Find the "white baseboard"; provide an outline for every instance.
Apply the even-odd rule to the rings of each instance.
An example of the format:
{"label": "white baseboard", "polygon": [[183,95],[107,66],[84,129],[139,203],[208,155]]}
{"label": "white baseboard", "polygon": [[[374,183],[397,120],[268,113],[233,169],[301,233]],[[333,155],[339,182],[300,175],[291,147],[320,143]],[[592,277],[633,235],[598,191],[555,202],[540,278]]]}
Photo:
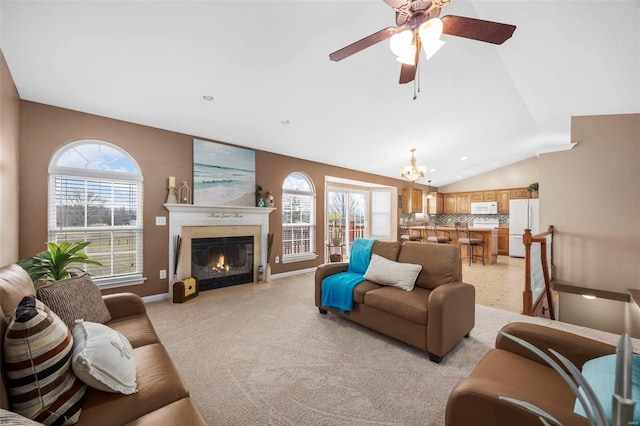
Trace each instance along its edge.
{"label": "white baseboard", "polygon": [[163,294],[159,294],[148,296],[142,297],[142,298],[145,303],[149,303],[156,302],[171,298],[171,296],[168,292]]}
{"label": "white baseboard", "polygon": [[272,277],[272,280],[276,279],[281,278],[303,274],[313,272],[318,268],[315,267],[311,267],[313,268],[310,268],[281,273],[276,274],[272,274],[271,279]]}

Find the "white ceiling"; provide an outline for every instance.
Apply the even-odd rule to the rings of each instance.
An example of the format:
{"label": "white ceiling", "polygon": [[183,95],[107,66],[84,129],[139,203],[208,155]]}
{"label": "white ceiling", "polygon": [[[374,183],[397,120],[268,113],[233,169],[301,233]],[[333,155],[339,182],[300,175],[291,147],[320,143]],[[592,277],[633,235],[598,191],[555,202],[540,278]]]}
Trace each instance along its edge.
{"label": "white ceiling", "polygon": [[[440,15],[454,14],[517,25],[514,36],[501,46],[445,35],[446,45],[419,69],[420,94],[412,101],[414,86],[398,84],[399,66],[386,41],[335,64],[327,58],[331,52],[394,23],[394,11],[381,0],[343,1],[41,1],[0,1],[0,43],[21,98],[197,136],[397,178],[401,167],[408,164],[410,148],[416,148],[418,163],[434,170],[422,182],[430,179],[435,187],[535,156],[538,152],[567,148],[570,142],[570,116],[640,112],[640,1],[525,1],[453,0]],[[213,102],[203,102],[203,95],[214,96]]]}

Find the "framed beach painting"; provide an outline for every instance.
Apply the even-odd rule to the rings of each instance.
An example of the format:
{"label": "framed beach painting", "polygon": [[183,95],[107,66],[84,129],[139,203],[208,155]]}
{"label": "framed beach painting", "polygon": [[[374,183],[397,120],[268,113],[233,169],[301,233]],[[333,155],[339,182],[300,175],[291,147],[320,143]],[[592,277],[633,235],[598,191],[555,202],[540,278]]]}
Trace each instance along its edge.
{"label": "framed beach painting", "polygon": [[212,206],[246,206],[251,207],[255,206],[255,151],[223,144],[196,139],[193,140],[193,166],[194,204]]}

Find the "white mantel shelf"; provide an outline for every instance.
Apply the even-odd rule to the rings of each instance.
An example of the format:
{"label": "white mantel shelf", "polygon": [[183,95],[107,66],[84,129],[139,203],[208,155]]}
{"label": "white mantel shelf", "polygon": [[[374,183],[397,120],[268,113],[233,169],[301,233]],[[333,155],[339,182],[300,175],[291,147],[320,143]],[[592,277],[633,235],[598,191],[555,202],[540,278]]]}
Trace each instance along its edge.
{"label": "white mantel shelf", "polygon": [[277,209],[268,207],[258,207],[236,206],[210,206],[187,204],[164,204],[164,207],[171,212],[203,213],[216,213],[239,214],[268,214]]}

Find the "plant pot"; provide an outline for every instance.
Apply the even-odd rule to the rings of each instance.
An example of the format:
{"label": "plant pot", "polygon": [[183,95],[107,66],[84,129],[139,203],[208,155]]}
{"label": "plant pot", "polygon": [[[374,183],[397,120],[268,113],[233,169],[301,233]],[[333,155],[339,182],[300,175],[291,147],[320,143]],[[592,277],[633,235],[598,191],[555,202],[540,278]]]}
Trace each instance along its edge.
{"label": "plant pot", "polygon": [[332,238],[332,245],[335,246],[340,246],[342,243],[342,238]]}

